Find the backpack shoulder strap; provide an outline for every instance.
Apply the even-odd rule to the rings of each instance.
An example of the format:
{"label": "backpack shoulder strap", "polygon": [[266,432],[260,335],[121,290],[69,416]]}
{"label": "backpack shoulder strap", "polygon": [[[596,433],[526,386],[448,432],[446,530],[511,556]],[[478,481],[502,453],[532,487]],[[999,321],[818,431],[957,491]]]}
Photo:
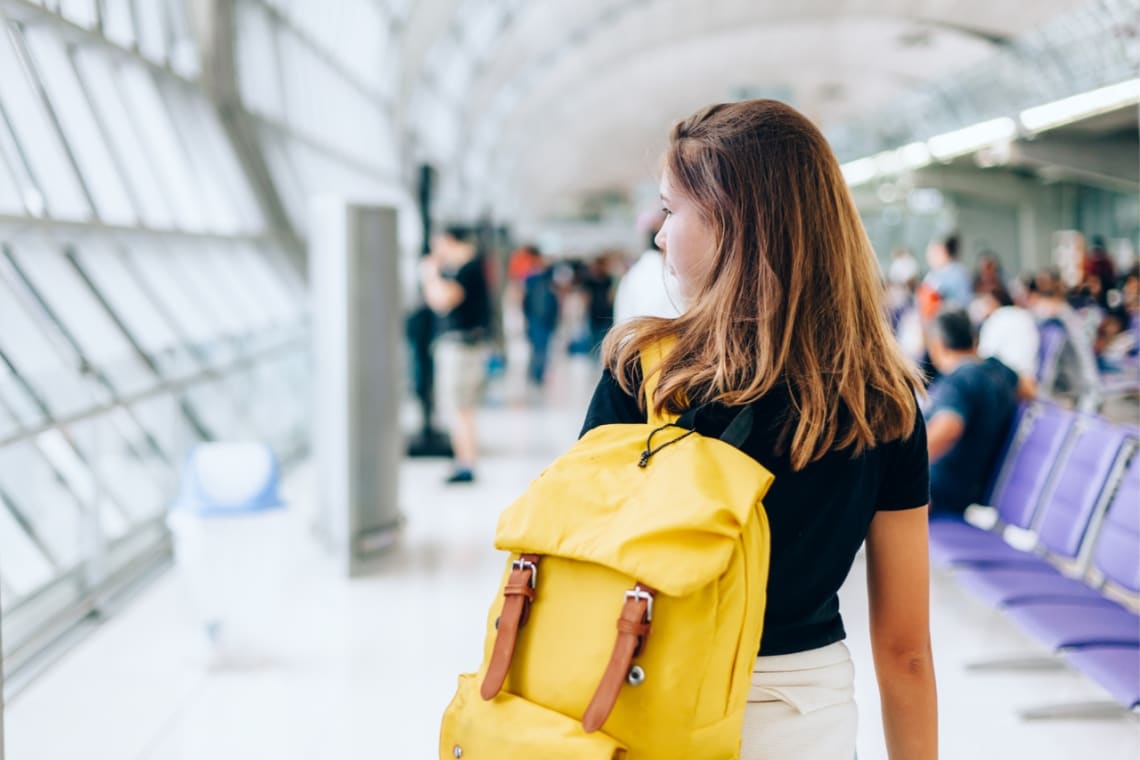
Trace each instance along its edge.
{"label": "backpack shoulder strap", "polygon": [[648,423],[659,426],[676,420],[676,416],[659,414],[655,411],[653,402],[658,384],[661,366],[675,343],[674,338],[666,338],[648,345],[641,350],[640,358],[643,380],[642,388],[645,398],[648,419]]}

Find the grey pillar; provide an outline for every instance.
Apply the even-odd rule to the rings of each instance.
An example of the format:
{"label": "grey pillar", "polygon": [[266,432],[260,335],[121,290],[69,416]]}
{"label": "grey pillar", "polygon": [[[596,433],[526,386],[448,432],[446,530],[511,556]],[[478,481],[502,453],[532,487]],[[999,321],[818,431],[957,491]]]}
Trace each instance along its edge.
{"label": "grey pillar", "polygon": [[396,211],[392,208],[354,204],[332,198],[320,198],[313,204],[309,256],[314,374],[313,452],[316,469],[319,529],[350,576],[364,572],[367,561],[395,543],[401,519],[397,506],[397,479],[403,444],[399,423],[399,402],[404,385],[402,372],[403,332]]}

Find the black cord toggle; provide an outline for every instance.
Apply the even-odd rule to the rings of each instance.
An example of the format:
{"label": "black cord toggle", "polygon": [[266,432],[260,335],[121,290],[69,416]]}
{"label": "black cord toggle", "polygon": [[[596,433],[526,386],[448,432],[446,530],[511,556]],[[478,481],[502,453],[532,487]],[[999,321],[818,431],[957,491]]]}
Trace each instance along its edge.
{"label": "black cord toggle", "polygon": [[[672,423],[667,423],[650,432],[646,444],[645,450],[641,453],[638,464],[638,468],[646,468],[649,461],[650,457],[667,447],[683,439],[696,432],[694,429],[686,429],[682,426]],[[675,427],[687,430],[684,434],[677,437],[662,444],[656,448],[652,448],[652,438],[659,432],[670,427]]]}

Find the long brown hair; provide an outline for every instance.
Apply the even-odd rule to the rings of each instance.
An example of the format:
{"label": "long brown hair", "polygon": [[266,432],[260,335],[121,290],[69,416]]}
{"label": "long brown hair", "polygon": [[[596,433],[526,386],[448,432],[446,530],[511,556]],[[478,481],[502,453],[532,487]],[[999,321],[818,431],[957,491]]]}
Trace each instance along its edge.
{"label": "long brown hair", "polygon": [[613,329],[604,344],[605,362],[626,392],[642,397],[634,381],[640,350],[659,339],[674,336],[677,341],[664,363],[654,403],[658,410],[678,413],[688,406],[713,401],[739,406],[757,400],[779,385],[787,387],[791,406],[777,443],[797,471],[833,450],[850,448],[854,455],[881,442],[907,437],[915,425],[915,392],[921,388],[918,373],[897,346],[887,322],[877,261],[833,153],[817,127],[790,106],[771,100],[753,100],[704,108],[673,126],[663,164],[672,186],[693,202],[715,235],[713,258],[689,308],[676,319],[642,318]]}

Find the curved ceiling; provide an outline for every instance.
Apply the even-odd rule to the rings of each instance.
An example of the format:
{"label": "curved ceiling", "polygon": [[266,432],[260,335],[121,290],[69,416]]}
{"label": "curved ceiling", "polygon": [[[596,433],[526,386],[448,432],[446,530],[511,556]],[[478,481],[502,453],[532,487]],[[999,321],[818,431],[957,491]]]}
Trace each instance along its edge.
{"label": "curved ceiling", "polygon": [[1010,39],[1084,3],[1078,0],[1036,0],[1032,3],[994,3],[990,0],[802,0],[795,8],[768,0],[500,0],[433,0],[417,3],[407,26],[405,96],[424,157],[440,166],[448,193],[444,204],[474,214],[493,205],[498,214],[533,220],[573,209],[581,196],[602,190],[625,191],[651,178],[670,123],[704,104],[741,97],[770,96],[789,101],[826,129],[844,124],[900,96],[993,56]]}

